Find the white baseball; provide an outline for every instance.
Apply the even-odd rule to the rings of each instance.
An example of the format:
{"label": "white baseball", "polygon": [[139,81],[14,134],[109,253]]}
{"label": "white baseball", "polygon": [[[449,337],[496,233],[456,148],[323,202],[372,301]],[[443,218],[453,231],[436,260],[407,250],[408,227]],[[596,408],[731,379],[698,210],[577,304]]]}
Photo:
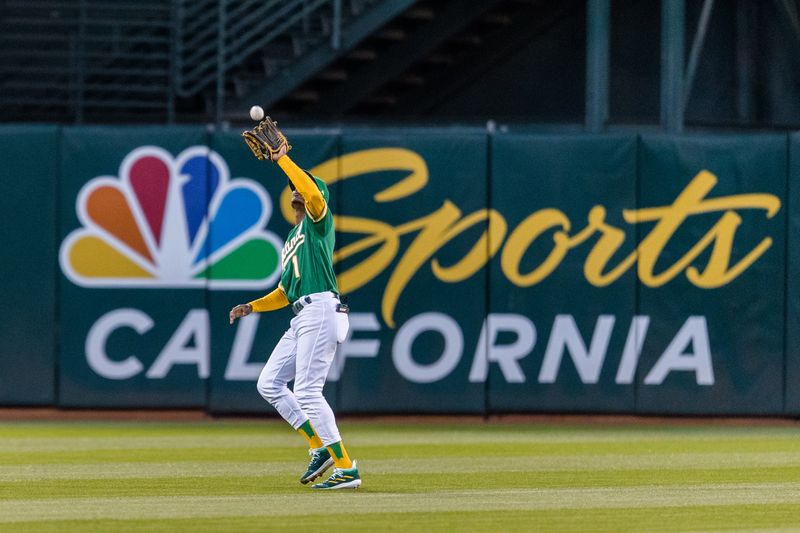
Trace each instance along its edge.
{"label": "white baseball", "polygon": [[255,105],[250,108],[249,114],[251,118],[255,121],[261,121],[264,117],[264,111],[262,107],[257,105]]}

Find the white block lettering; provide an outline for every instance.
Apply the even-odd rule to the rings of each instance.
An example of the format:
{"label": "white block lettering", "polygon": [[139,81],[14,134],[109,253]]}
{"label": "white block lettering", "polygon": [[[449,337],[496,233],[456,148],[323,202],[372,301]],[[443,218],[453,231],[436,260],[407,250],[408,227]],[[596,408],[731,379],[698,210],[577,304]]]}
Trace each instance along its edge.
{"label": "white block lettering", "polygon": [[[711,358],[711,352],[705,316],[690,316],[643,381],[647,385],[660,385],[669,373],[676,370],[689,371],[695,371],[697,385],[713,385],[715,380]],[[692,347],[692,353],[684,353],[690,343]]]}
{"label": "white block lettering", "polygon": [[[447,314],[433,312],[418,315],[409,320],[400,328],[395,337],[392,352],[393,361],[396,369],[404,377],[410,381],[417,383],[431,383],[442,379],[449,375],[458,364],[463,352],[463,334],[457,322]],[[428,365],[421,365],[415,361],[411,352],[412,344],[419,334],[426,331],[436,331],[443,336],[445,343],[444,350],[436,362]]]}
{"label": "white block lettering", "polygon": [[[536,341],[536,330],[532,321],[525,316],[513,314],[490,313],[484,321],[469,377],[470,382],[485,382],[488,375],[488,366],[490,362],[496,362],[499,366],[505,380],[509,383],[524,383],[526,379],[518,361],[533,351]],[[516,334],[516,340],[510,344],[500,345],[496,344],[500,331],[507,331]]]}
{"label": "white block lettering", "polygon": [[140,360],[132,354],[125,359],[120,361],[111,360],[106,353],[106,342],[111,333],[118,328],[129,327],[135,330],[139,335],[143,334],[152,328],[154,324],[152,319],[145,313],[137,309],[123,308],[108,313],[97,320],[88,333],[85,344],[85,351],[88,364],[92,370],[102,377],[115,380],[122,380],[131,378],[143,371],[143,366]]}
{"label": "white block lettering", "polygon": [[[209,337],[209,321],[207,309],[196,309],[190,311],[170,339],[146,374],[147,378],[156,379],[164,378],[175,364],[193,364],[198,366],[198,377],[206,379],[209,375],[210,360]],[[194,339],[194,347],[187,346],[192,339]]]}
{"label": "white block lettering", "polygon": [[613,315],[602,315],[598,318],[590,346],[588,351],[572,315],[557,315],[551,333],[538,379],[542,383],[555,383],[560,366],[564,351],[568,350],[582,382],[586,384],[593,384],[598,382],[607,350],[615,320]]}

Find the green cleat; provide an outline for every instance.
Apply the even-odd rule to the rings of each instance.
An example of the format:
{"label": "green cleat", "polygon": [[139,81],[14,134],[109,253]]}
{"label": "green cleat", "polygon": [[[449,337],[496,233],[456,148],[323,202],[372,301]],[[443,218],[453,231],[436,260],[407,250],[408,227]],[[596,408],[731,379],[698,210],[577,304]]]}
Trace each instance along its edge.
{"label": "green cleat", "polygon": [[311,458],[307,470],[300,479],[301,484],[306,484],[314,480],[323,474],[328,468],[334,464],[334,461],[326,447],[316,449],[309,449],[309,454]]}
{"label": "green cleat", "polygon": [[345,489],[343,488],[357,489],[361,484],[361,480],[356,462],[354,460],[352,468],[348,469],[335,468],[333,474],[324,482],[313,485],[312,488],[317,489]]}

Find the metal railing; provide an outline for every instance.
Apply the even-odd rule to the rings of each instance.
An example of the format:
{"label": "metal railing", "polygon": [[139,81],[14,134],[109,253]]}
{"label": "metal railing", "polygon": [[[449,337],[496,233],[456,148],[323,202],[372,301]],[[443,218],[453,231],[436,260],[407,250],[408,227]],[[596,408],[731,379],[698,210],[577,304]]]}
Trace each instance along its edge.
{"label": "metal railing", "polygon": [[331,37],[331,45],[335,50],[341,43],[341,0],[263,0],[176,0],[176,33],[174,54],[175,68],[175,91],[180,96],[185,97],[194,95],[221,79],[257,51],[279,38],[290,34],[296,37],[311,39],[322,37],[317,29],[309,24],[309,19],[316,16],[330,21],[327,31]]}
{"label": "metal railing", "polygon": [[5,105],[17,109],[17,115],[46,113],[45,106],[57,105],[61,117],[54,120],[82,122],[86,112],[99,114],[118,108],[118,115],[135,114],[137,110],[164,113],[169,123],[175,120],[177,102],[201,95],[216,95],[217,121],[224,102],[226,82],[237,69],[266,79],[276,72],[264,67],[270,60],[285,66],[319,45],[341,48],[343,23],[358,16],[366,4],[377,4],[378,0],[7,0],[0,16],[2,28],[0,57],[7,73],[0,81]]}

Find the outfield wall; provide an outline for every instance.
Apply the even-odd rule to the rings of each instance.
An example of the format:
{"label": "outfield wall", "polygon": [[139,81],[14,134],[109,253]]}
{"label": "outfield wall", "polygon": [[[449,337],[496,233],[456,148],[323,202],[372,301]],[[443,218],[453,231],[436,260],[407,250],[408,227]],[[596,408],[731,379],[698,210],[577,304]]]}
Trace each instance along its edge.
{"label": "outfield wall", "polygon": [[[770,415],[800,415],[800,248],[800,135],[766,134],[737,135],[575,134],[443,128],[401,129],[289,130],[295,160],[329,181],[338,230],[336,266],[342,291],[350,297],[352,332],[338,353],[325,392],[336,410],[353,413],[436,412],[464,413],[549,412]],[[4,213],[3,316],[0,344],[0,404],[76,407],[204,407],[213,412],[272,412],[254,389],[258,372],[292,315],[289,310],[249,317],[230,327],[226,314],[233,305],[258,297],[275,287],[282,239],[291,227],[286,181],[277,166],[254,160],[236,132],[212,132],[200,127],[148,128],[0,126]]]}

